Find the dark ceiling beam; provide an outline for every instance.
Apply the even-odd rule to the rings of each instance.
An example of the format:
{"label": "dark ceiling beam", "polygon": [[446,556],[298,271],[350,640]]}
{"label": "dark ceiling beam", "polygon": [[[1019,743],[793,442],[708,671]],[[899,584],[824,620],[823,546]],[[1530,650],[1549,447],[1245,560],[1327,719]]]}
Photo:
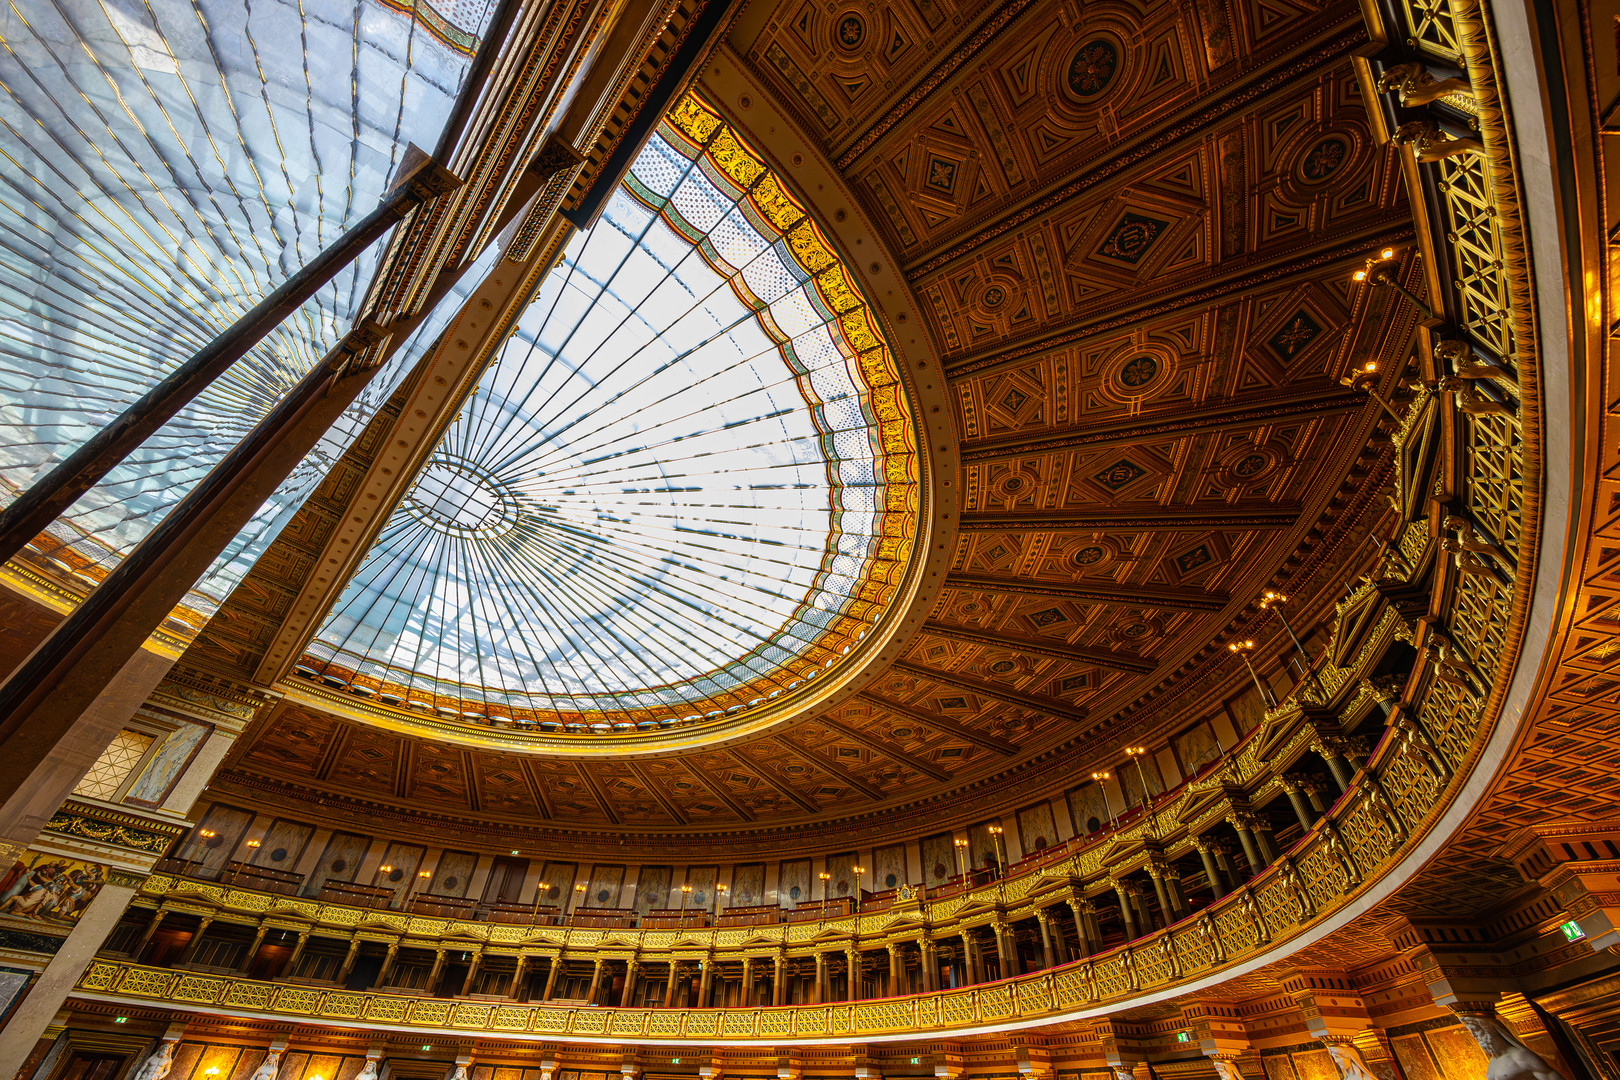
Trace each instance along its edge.
{"label": "dark ceiling beam", "polygon": [[1014,706],[1053,715],[1076,722],[1084,722],[1088,717],[1088,710],[1048,696],[1032,694],[1010,687],[969,676],[901,661],[894,664],[893,669],[995,700]]}
{"label": "dark ceiling beam", "polygon": [[999,631],[992,633],[969,627],[958,626],[932,620],[924,624],[922,631],[925,635],[939,637],[1023,653],[1038,655],[1133,674],[1148,674],[1157,666],[1155,661],[1130,654],[1069,644],[1058,639],[1042,638]]}
{"label": "dark ceiling beam", "polygon": [[947,576],[946,587],[1016,596],[1047,597],[1084,603],[1188,611],[1221,611],[1230,599],[1224,593],[1211,593],[1193,589],[1157,588],[1117,585],[1077,585],[1031,579],[953,572]]}
{"label": "dark ceiling beam", "polygon": [[1152,514],[1128,514],[1069,511],[1063,510],[1006,512],[992,511],[968,511],[960,514],[958,529],[972,531],[1031,530],[1050,532],[1136,531],[1170,531],[1224,529],[1251,531],[1285,529],[1297,523],[1300,511],[1298,506],[1264,506],[1246,510],[1241,509],[1212,513],[1184,513],[1173,510]]}
{"label": "dark ceiling beam", "polygon": [[[886,135],[897,127],[935,91],[949,81],[984,49],[999,40],[999,36],[1006,26],[1031,6],[1033,0],[1005,0],[959,45],[938,58],[931,69],[915,84],[915,88],[856,136],[841,151],[834,164],[835,169],[841,173],[845,172]],[[979,8],[980,15],[987,8]]]}
{"label": "dark ceiling beam", "polygon": [[773,737],[776,742],[795,755],[803,758],[838,781],[855,789],[875,801],[883,801],[886,797],[881,791],[814,751],[783,736],[779,735]]}
{"label": "dark ceiling beam", "polygon": [[893,700],[868,691],[857,696],[882,710],[910,720],[960,740],[1004,756],[1014,756],[1022,750],[1018,744],[992,736],[928,710]]}
{"label": "dark ceiling beam", "polygon": [[787,784],[773,776],[769,769],[757,762],[752,761],[734,749],[727,749],[728,755],[739,763],[749,773],[757,775],[768,785],[793,802],[806,812],[812,814],[821,814],[821,807],[801,796]]}
{"label": "dark ceiling beam", "polygon": [[1368,395],[1325,383],[1318,388],[1268,400],[1231,402],[1201,409],[1181,410],[1151,419],[1066,429],[1048,429],[1042,433],[962,444],[961,461],[966,464],[1012,459],[1059,451],[1108,445],[1126,445],[1147,441],[1312,419],[1360,410],[1369,406]]}
{"label": "dark ceiling beam", "polygon": [[1242,110],[1256,106],[1275,94],[1288,92],[1323,69],[1334,68],[1346,62],[1349,54],[1369,41],[1365,25],[1359,18],[1342,18],[1311,42],[1299,42],[1305,49],[1274,65],[1255,69],[1222,89],[1218,97],[1200,96],[1192,106],[1152,124],[1126,133],[1126,143],[1097,158],[1090,169],[1064,171],[1062,184],[1026,201],[1008,201],[1001,217],[967,215],[975,227],[951,237],[949,248],[920,251],[901,270],[911,282],[940,271],[956,260],[981,252],[985,244],[1053,211],[1143,163],[1163,160],[1177,144],[1198,140]]}
{"label": "dark ceiling beam", "polygon": [[576,762],[576,771],[604,814],[612,824],[618,825],[622,823],[607,798],[591,771],[580,764]]}
{"label": "dark ceiling beam", "polygon": [[645,774],[632,759],[626,759],[626,763],[632,774],[673,819],[677,824],[686,825],[690,822],[674,803],[662,791],[652,778]]}
{"label": "dark ceiling beam", "polygon": [[952,780],[951,772],[907,753],[894,745],[829,716],[824,715],[815,718],[815,722],[834,730],[901,764],[941,782]]}
{"label": "dark ceiling beam", "polygon": [[1346,277],[1370,255],[1384,247],[1409,245],[1414,236],[1409,217],[1392,216],[1341,233],[1319,237],[1317,243],[1289,251],[1286,259],[1257,254],[1224,262],[1215,273],[1121,294],[1112,305],[1096,305],[1062,324],[1062,328],[998,343],[992,350],[953,356],[945,361],[948,379],[987,375],[1025,365],[1098,335],[1156,323],[1183,311],[1221,305],[1295,281],[1333,276]]}
{"label": "dark ceiling beam", "polygon": [[704,769],[689,759],[682,762],[715,796],[744,821],[751,822],[755,820],[754,816],[731,797],[722,784],[713,777]]}

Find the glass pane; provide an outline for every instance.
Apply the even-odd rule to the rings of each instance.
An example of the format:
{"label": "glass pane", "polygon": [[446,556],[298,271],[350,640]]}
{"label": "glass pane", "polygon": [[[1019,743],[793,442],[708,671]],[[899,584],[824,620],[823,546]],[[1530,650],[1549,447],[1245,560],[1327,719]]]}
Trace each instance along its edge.
{"label": "glass pane", "polygon": [[575,237],[317,635],[304,661],[309,670],[442,713],[598,725],[714,717],[758,705],[825,672],[864,638],[891,599],[910,550],[917,514],[915,447],[909,412],[891,360],[857,290],[803,211],[710,109],[688,97],[661,125],[591,231]]}
{"label": "glass pane", "polygon": [[[443,14],[420,2],[400,8],[377,0],[18,0],[9,11],[0,62],[0,343],[0,502],[12,498],[288,277],[375,205],[410,143],[434,147],[493,0],[463,0]],[[128,551],[353,323],[384,245],[379,242],[84,498],[51,531],[66,562],[96,578]],[[259,549],[309,480],[292,481],[199,587],[204,610],[229,590],[242,555]],[[324,450],[339,450],[392,387],[385,372]]]}

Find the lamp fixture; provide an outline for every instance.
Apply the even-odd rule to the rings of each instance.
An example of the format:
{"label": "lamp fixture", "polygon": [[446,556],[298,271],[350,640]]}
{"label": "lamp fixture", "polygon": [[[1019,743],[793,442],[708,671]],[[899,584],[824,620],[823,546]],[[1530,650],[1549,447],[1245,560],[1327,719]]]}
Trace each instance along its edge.
{"label": "lamp fixture", "polygon": [[1287,596],[1268,589],[1261,595],[1260,606],[1262,610],[1275,610],[1299,656],[1299,661],[1304,673],[1310,680],[1325,706],[1328,701],[1328,695],[1316,673],[1314,665],[1303,647],[1287,617],[1283,606],[1288,600]]}
{"label": "lamp fixture", "polygon": [[1228,644],[1228,650],[1242,659],[1265,703],[1268,708],[1275,708],[1277,703],[1274,695],[1269,687],[1260,678],[1250,659],[1249,653],[1257,646],[1253,640],[1245,640]]}
{"label": "lamp fixture", "polygon": [[1385,247],[1374,256],[1366,259],[1362,268],[1355,270],[1352,276],[1354,283],[1393,288],[1420,309],[1426,317],[1433,318],[1435,313],[1431,306],[1416,296],[1395,280],[1390,271],[1390,265],[1398,254],[1395,248]]}
{"label": "lamp fixture", "polygon": [[1093,780],[1099,783],[1105,802],[1105,807],[1110,815],[1110,822],[1111,828],[1117,823],[1117,819],[1112,810],[1111,803],[1105,781],[1111,778],[1111,773],[1107,771],[1099,771],[1091,774]]}

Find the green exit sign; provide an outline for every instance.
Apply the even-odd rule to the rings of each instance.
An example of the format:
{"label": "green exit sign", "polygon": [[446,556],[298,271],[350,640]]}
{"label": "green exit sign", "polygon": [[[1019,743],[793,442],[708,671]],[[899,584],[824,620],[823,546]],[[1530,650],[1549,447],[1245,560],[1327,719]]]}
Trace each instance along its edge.
{"label": "green exit sign", "polygon": [[1184,1043],[1190,1041],[1190,1037],[1189,1033],[1185,1031],[1177,1032],[1177,1041]]}
{"label": "green exit sign", "polygon": [[1584,938],[1584,932],[1576,922],[1572,921],[1568,921],[1561,924],[1560,929],[1568,941],[1575,941]]}

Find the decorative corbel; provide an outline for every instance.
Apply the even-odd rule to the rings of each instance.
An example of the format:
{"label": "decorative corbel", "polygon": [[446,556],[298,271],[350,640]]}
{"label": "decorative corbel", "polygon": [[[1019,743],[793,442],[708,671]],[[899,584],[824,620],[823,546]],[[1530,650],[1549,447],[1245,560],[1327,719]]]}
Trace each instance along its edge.
{"label": "decorative corbel", "polygon": [[1455,339],[1440,340],[1434,347],[1433,354],[1443,372],[1447,368],[1457,378],[1467,380],[1487,379],[1500,383],[1516,397],[1521,394],[1517,379],[1502,366],[1481,361],[1467,342]]}
{"label": "decorative corbel", "polygon": [[1418,120],[1402,124],[1392,135],[1392,141],[1397,145],[1410,147],[1418,163],[1430,163],[1467,153],[1485,154],[1483,145],[1475,139],[1454,136],[1442,129],[1435,120]]}
{"label": "decorative corbel", "polygon": [[1474,416],[1500,416],[1515,420],[1518,414],[1505,404],[1498,402],[1482,393],[1472,381],[1461,377],[1446,377],[1437,381],[1434,388],[1438,391],[1453,394],[1456,407],[1464,414]]}
{"label": "decorative corbel", "polygon": [[1408,62],[1388,67],[1378,80],[1377,89],[1384,93],[1394,93],[1401,106],[1411,108],[1422,107],[1453,93],[1473,96],[1472,86],[1466,79],[1454,77],[1438,79],[1420,62]]}

